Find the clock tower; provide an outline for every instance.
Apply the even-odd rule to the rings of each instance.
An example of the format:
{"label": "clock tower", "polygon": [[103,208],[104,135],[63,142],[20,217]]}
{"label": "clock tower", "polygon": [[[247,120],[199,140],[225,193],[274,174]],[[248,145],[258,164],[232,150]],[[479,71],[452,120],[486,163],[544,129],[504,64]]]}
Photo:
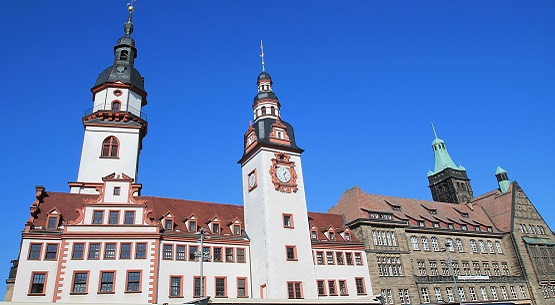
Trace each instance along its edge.
{"label": "clock tower", "polygon": [[72,193],[98,193],[100,188],[103,184],[103,178],[114,173],[118,176],[126,176],[136,182],[137,177],[139,156],[142,145],[142,141],[147,132],[147,120],[142,108],[147,104],[143,78],[134,66],[134,61],[137,56],[137,52],[134,39],[130,37],[133,30],[132,15],[134,6],[129,6],[129,13],[128,18],[124,25],[124,35],[118,41],[114,49],[114,60],[112,65],[104,70],[98,77],[95,84],[91,90],[93,102],[92,108],[86,110],[82,119],[85,131],[77,182],[70,182],[69,185]]}
{"label": "clock tower", "polygon": [[313,299],[318,297],[312,253],[301,161],[301,154],[303,150],[296,145],[293,127],[281,119],[280,104],[276,95],[272,89],[272,79],[265,70],[263,61],[263,71],[257,78],[258,92],[252,105],[254,119],[244,136],[244,154],[239,162],[242,168],[245,224],[245,229],[250,239],[251,256],[256,258],[252,263],[252,277],[253,297],[278,299],[297,298]]}

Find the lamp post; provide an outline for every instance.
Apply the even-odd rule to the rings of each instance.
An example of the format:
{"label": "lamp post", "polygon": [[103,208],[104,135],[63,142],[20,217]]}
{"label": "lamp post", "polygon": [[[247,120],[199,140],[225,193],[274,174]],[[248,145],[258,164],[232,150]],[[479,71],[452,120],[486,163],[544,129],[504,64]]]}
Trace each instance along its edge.
{"label": "lamp post", "polygon": [[448,250],[452,247],[452,243],[448,242],[446,242],[445,247],[446,245],[445,251],[447,254],[447,262],[450,272],[451,273],[454,285],[455,293],[454,292],[456,304],[461,304],[460,302],[460,298],[458,290],[458,284],[457,286],[456,276],[454,273],[454,271],[452,265],[452,261],[450,257],[450,250]]}
{"label": "lamp post", "polygon": [[200,298],[204,297],[203,276],[203,262],[206,260],[210,260],[211,257],[208,252],[204,252],[203,249],[204,249],[203,245],[204,241],[205,238],[209,238],[210,237],[206,236],[207,232],[206,229],[205,229],[201,227],[198,232],[194,233],[200,235],[200,251],[195,252],[195,257],[199,259],[200,263],[200,285],[199,283],[200,289]]}

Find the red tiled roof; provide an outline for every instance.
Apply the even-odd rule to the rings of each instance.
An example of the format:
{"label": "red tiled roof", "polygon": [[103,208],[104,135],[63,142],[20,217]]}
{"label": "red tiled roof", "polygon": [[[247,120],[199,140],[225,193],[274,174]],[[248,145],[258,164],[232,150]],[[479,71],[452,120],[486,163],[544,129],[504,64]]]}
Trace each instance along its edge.
{"label": "red tiled roof", "polygon": [[[373,194],[367,194],[358,187],[354,187],[345,191],[336,205],[330,208],[327,212],[343,214],[347,223],[360,219],[368,219],[371,212],[392,214],[392,220],[411,220],[408,225],[417,226],[417,221],[426,221],[426,227],[430,227],[432,222],[440,222],[441,229],[447,227],[446,221],[454,222],[455,229],[459,229],[457,223],[461,224],[466,223],[491,227],[494,232],[506,231],[510,229],[511,209],[512,196],[509,192],[502,194],[497,190],[476,198],[467,204],[457,204],[389,196]],[[400,206],[400,211],[393,210],[393,206]],[[438,214],[431,214],[431,210],[435,210]],[[475,228],[467,228],[472,231]],[[464,217],[467,213],[469,218]]]}
{"label": "red tiled roof", "polygon": [[[229,226],[236,218],[244,225],[243,206],[236,205],[168,198],[149,196],[139,196],[134,199],[146,201],[146,207],[153,211],[147,216],[156,221],[161,219],[168,213],[172,214],[174,222],[174,231],[188,232],[184,222],[192,215],[196,216],[198,226],[210,229],[207,224],[217,216],[220,224],[221,235],[233,235]],[[47,223],[47,212],[55,208],[60,212],[64,223],[77,219],[79,214],[76,210],[82,207],[84,200],[92,200],[97,199],[100,195],[91,195],[55,192],[48,192],[44,191],[44,196],[38,206],[36,216],[33,222],[34,227],[41,226],[46,229]],[[308,212],[309,222],[310,226],[314,225],[318,228],[327,228],[331,225],[338,233],[344,230],[343,215],[326,213]],[[327,238],[318,230],[321,235],[322,239]],[[351,242],[358,242],[355,236]],[[338,240],[343,240],[340,236]]]}

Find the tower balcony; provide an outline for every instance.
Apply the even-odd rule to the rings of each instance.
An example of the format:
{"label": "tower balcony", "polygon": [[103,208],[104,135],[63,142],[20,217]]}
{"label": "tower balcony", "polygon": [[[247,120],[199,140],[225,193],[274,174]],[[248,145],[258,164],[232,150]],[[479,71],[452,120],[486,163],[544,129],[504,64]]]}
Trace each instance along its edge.
{"label": "tower balcony", "polygon": [[129,113],[145,121],[147,121],[147,114],[143,112],[142,111],[130,106],[122,106],[121,108],[117,109],[106,109],[106,107],[101,106],[97,106],[87,109],[84,113],[84,117],[86,117],[94,113],[99,112],[107,112],[119,114]]}

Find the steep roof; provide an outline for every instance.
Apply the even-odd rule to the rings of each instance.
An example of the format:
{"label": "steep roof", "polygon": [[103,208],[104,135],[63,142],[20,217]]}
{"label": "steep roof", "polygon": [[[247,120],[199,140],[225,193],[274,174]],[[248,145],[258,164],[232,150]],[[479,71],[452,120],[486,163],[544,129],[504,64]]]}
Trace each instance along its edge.
{"label": "steep roof", "polygon": [[[173,216],[174,224],[174,232],[188,232],[185,222],[189,217],[194,216],[197,221],[197,226],[201,227],[208,228],[208,223],[217,217],[220,224],[221,231],[221,235],[233,235],[229,225],[236,220],[244,223],[244,217],[243,206],[237,205],[169,198],[150,196],[137,196],[134,200],[140,200],[145,202],[147,208],[152,210],[148,216],[152,220],[159,220],[169,213]],[[47,227],[47,212],[57,208],[62,216],[62,222],[65,223],[76,219],[80,216],[76,210],[81,208],[85,200],[95,200],[100,195],[91,195],[43,191],[40,195],[38,200],[33,203],[32,208],[34,216],[30,219],[34,227]],[[319,234],[326,228],[332,227],[336,232],[343,232],[344,226],[343,216],[339,214],[308,212],[309,224],[319,228]],[[356,237],[351,239],[351,243],[358,243]],[[346,242],[342,238],[338,238],[335,242]],[[318,239],[321,240],[326,239],[322,233]]]}
{"label": "steep roof", "polygon": [[473,199],[467,204],[458,204],[389,196],[366,193],[358,187],[354,187],[345,191],[337,204],[329,209],[329,213],[339,213],[344,215],[347,224],[359,219],[368,219],[372,218],[395,221],[402,221],[411,226],[419,226],[419,222],[424,222],[426,227],[431,227],[433,223],[439,223],[440,228],[447,228],[447,224],[453,224],[455,229],[461,229],[461,225],[466,225],[468,230],[475,230],[467,225],[480,226],[481,231],[486,231],[488,227],[494,232],[505,232],[510,230],[512,192],[502,193],[496,190]]}

